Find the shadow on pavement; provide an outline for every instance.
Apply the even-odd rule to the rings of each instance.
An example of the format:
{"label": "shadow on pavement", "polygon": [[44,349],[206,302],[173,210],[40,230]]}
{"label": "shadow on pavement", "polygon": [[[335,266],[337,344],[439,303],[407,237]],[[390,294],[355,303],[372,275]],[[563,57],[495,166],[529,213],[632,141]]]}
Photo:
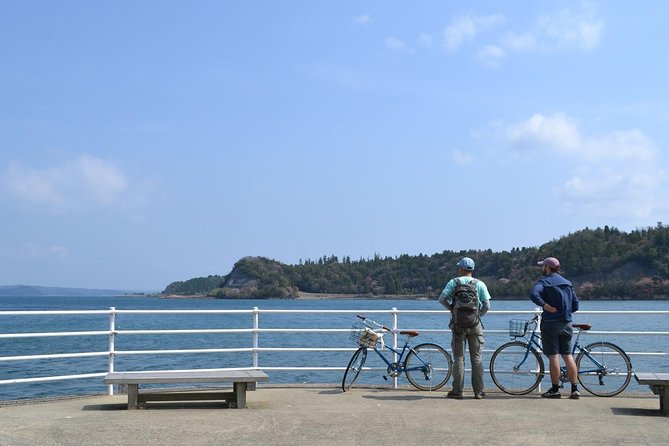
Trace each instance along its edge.
{"label": "shadow on pavement", "polygon": [[611,412],[615,415],[638,416],[648,417],[649,416],[663,416],[659,409],[635,408],[620,408],[612,407]]}
{"label": "shadow on pavement", "polygon": [[[155,410],[178,409],[228,409],[226,403],[222,402],[197,402],[172,402],[150,403],[136,410]],[[83,406],[82,411],[108,411],[127,410],[127,403],[122,404],[107,404],[87,405]]]}

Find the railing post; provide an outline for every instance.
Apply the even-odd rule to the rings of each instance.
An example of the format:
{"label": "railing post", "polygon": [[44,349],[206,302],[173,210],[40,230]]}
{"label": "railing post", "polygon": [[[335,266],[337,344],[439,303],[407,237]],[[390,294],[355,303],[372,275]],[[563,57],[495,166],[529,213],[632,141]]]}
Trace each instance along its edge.
{"label": "railing post", "polygon": [[[109,351],[108,368],[108,372],[110,373],[114,372],[115,346],[115,307],[110,307],[109,328]],[[113,396],[113,384],[108,384],[108,394]]]}
{"label": "railing post", "polygon": [[[396,349],[398,348],[398,338],[397,334],[398,324],[398,315],[397,308],[393,307],[391,310],[392,319],[393,339],[393,348]],[[397,376],[393,378],[393,388],[398,389],[398,380]],[[398,362],[398,357],[396,353],[394,353],[394,362]]]}
{"label": "railing post", "polygon": [[259,325],[259,307],[253,307],[253,347],[252,358],[253,368],[259,368],[259,357],[258,359],[259,354],[258,350],[259,346],[259,331],[258,333]]}

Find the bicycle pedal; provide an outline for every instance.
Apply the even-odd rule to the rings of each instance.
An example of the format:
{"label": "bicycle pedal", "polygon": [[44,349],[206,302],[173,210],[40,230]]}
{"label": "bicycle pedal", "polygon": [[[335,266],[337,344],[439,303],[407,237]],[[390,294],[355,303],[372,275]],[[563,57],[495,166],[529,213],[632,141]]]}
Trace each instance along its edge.
{"label": "bicycle pedal", "polygon": [[383,375],[383,378],[386,382],[388,379],[389,378],[385,375]]}

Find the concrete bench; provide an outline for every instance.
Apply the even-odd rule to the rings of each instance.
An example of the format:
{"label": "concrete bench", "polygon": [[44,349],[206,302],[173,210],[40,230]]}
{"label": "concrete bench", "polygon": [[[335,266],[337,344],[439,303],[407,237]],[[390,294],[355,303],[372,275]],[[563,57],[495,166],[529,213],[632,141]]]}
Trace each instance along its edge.
{"label": "concrete bench", "polygon": [[[246,404],[246,390],[255,390],[256,382],[266,382],[270,379],[266,373],[256,370],[243,371],[231,370],[207,370],[205,371],[156,371],[118,372],[108,373],[104,379],[104,384],[114,384],[127,386],[129,410],[136,409],[148,401],[182,401],[225,400],[229,407],[244,408]],[[232,392],[225,392],[220,389],[204,391],[196,389],[181,391],[164,390],[139,393],[139,384],[182,384],[185,383],[233,383]]]}
{"label": "concrete bench", "polygon": [[638,383],[642,385],[648,385],[654,394],[659,395],[660,399],[660,410],[664,416],[669,416],[669,373],[635,373],[635,378]]}

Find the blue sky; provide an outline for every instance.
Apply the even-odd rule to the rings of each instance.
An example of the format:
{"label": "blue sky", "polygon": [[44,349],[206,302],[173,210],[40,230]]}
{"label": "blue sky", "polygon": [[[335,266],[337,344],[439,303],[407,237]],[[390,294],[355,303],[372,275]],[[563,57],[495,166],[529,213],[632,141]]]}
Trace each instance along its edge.
{"label": "blue sky", "polygon": [[668,105],[669,2],[336,1],[332,2],[282,1],[140,1],[44,1],[2,2],[0,13],[0,284],[160,290],[173,281],[229,272],[240,257],[260,254],[289,264],[330,254],[353,259],[467,249],[503,250],[540,244],[587,227],[613,226],[626,231],[667,221]]}

